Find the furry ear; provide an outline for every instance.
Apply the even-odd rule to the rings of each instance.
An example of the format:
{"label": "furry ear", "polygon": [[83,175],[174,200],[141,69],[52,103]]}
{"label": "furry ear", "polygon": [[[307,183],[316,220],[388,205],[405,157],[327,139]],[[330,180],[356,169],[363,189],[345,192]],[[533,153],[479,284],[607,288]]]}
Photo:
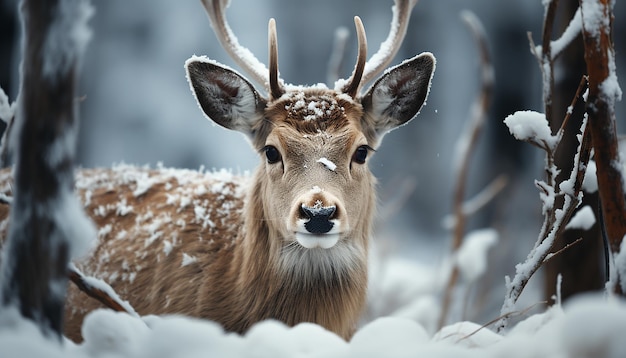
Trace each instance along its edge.
{"label": "furry ear", "polygon": [[432,78],[435,69],[436,59],[431,53],[423,53],[417,56],[405,61],[399,65],[391,68],[373,84],[362,99],[362,104],[364,109],[366,124],[375,131],[377,137],[380,137],[389,131],[408,122],[418,114],[428,95]]}
{"label": "furry ear", "polygon": [[206,116],[215,123],[225,128],[242,132],[248,136],[252,136],[254,125],[263,119],[263,111],[266,102],[245,78],[233,70],[225,66],[212,61],[205,57],[194,57],[186,61],[185,65],[187,77],[196,100]]}

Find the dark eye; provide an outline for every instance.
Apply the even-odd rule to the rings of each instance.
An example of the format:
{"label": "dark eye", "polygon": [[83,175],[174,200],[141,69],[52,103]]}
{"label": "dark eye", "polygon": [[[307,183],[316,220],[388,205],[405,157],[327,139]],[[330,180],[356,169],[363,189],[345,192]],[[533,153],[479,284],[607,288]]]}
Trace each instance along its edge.
{"label": "dark eye", "polygon": [[281,157],[279,152],[276,147],[269,145],[264,147],[264,150],[268,163],[272,164],[277,162],[281,160]]}
{"label": "dark eye", "polygon": [[364,164],[368,155],[369,147],[365,145],[362,145],[357,148],[353,156],[353,161],[359,164]]}

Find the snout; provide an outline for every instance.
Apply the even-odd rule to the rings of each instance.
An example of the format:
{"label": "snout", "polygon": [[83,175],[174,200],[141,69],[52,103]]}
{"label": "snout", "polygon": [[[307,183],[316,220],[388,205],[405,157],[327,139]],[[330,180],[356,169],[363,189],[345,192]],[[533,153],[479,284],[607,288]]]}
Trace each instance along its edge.
{"label": "snout", "polygon": [[322,206],[321,201],[314,206],[308,206],[304,204],[301,204],[300,211],[301,218],[305,219],[304,227],[310,234],[327,234],[333,227],[335,222],[331,221],[336,211],[336,206]]}
{"label": "snout", "polygon": [[318,187],[314,187],[313,189],[296,200],[292,221],[296,241],[302,246],[309,249],[318,247],[326,249],[330,248],[336,245],[340,238],[342,232],[346,231],[346,222],[344,219],[345,211],[340,201],[333,195],[324,191]]}

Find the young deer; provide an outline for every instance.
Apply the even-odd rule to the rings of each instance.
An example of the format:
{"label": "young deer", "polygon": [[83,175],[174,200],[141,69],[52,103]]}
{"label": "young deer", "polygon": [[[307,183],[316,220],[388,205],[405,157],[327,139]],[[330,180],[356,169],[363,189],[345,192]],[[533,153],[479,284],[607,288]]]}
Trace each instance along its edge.
{"label": "young deer", "polygon": [[[75,264],[85,273],[105,280],[140,314],[176,313],[215,320],[231,331],[244,332],[255,322],[271,318],[293,325],[304,321],[317,323],[347,339],[353,332],[366,299],[368,245],[375,208],[375,179],[367,167],[367,161],[385,133],[408,122],[418,113],[427,97],[436,59],[429,53],[423,53],[388,70],[361,96],[361,85],[371,80],[388,65],[400,46],[414,1],[396,1],[391,32],[385,46],[367,62],[365,32],[360,19],[355,18],[358,41],[357,63],[350,79],[338,81],[334,90],[323,86],[301,87],[285,85],[278,75],[276,30],[274,20],[269,21],[269,71],[236,41],[225,19],[224,1],[202,0],[223,47],[255,80],[265,85],[269,96],[264,97],[247,79],[225,66],[203,57],[191,57],[185,65],[192,91],[205,115],[220,126],[245,133],[261,157],[261,164],[250,179],[236,177],[224,172],[208,173],[160,168],[153,170],[128,166],[77,171],[76,187],[88,213],[99,229],[99,239],[91,255]],[[80,339],[80,329],[84,315],[101,305],[70,285],[66,307],[66,334],[73,339]],[[8,184],[10,175],[5,172],[2,183]]]}

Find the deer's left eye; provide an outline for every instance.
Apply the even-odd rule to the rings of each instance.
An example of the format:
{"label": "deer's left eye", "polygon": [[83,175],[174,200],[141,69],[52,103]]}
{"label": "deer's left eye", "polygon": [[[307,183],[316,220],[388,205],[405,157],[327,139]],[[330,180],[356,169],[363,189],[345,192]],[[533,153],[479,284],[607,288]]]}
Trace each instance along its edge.
{"label": "deer's left eye", "polygon": [[353,161],[359,164],[364,164],[367,158],[368,153],[371,148],[370,147],[366,145],[362,145],[357,148],[353,156]]}
{"label": "deer's left eye", "polygon": [[264,150],[268,163],[272,164],[277,162],[280,161],[281,157],[279,152],[276,147],[269,145],[264,148]]}

